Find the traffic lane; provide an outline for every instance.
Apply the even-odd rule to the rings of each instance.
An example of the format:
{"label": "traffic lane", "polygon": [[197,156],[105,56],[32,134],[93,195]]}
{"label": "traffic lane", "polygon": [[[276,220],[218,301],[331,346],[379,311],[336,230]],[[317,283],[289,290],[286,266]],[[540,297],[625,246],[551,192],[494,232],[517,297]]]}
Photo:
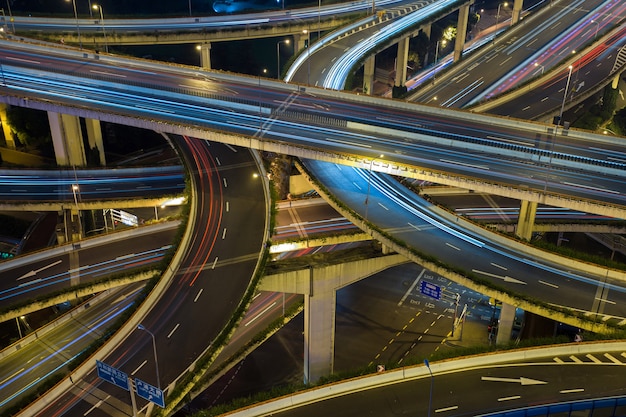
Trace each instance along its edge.
{"label": "traffic lane", "polygon": [[[457,266],[462,259],[462,268],[493,282],[495,285],[557,304],[593,311],[595,299],[593,295],[602,284],[594,279],[601,278],[560,271],[562,266],[527,258],[498,245],[483,242],[483,238],[474,238],[462,230],[456,230],[456,225],[440,227],[437,219],[434,223],[428,221],[430,214],[416,216],[419,212],[410,207],[419,199],[402,187],[396,187],[396,183],[389,179],[394,191],[380,194],[377,183],[372,184],[368,207],[369,220],[388,232],[406,242],[411,246],[429,255],[434,255],[444,263]],[[365,211],[363,202],[366,197],[365,191],[367,187],[366,181],[357,177],[352,168],[348,169],[331,164],[306,161],[309,169],[315,166],[313,170],[315,176],[336,196],[363,216]],[[626,311],[616,303],[607,307],[606,314],[613,314],[619,317],[626,317]],[[624,287],[615,287],[622,291]],[[361,185],[356,186],[358,180]]]}
{"label": "traffic lane", "polygon": [[[153,333],[159,354],[159,371],[162,387],[168,384],[189,366],[192,361],[209,346],[237,308],[253,274],[262,245],[265,225],[265,199],[262,183],[252,175],[256,169],[250,151],[183,137],[185,157],[190,158],[197,174],[196,183],[204,192],[197,195],[198,213],[195,236],[183,266],[158,304],[141,323]],[[151,337],[140,330],[135,330],[105,362],[149,383],[155,383],[156,369],[153,358]],[[94,387],[124,401],[125,393],[92,375],[85,381]],[[91,397],[85,396],[83,401],[71,400],[63,414],[89,411]],[[224,225],[231,221],[241,225],[248,241],[242,242],[236,233],[224,233]],[[100,406],[105,408],[119,400],[112,400]],[[90,412],[100,416],[103,411],[99,408]],[[139,400],[140,408],[146,403]]]}
{"label": "traffic lane", "polygon": [[[441,167],[445,170],[449,169],[453,172],[460,170],[470,170],[472,175],[477,175],[477,171],[471,163],[461,161],[452,163],[452,165],[456,164],[456,166],[450,166],[450,161],[440,161],[440,163],[434,165],[430,162],[434,159],[431,158],[405,157],[402,153],[406,150],[400,150],[400,155],[396,154],[393,158],[405,163],[414,164],[430,167]],[[279,133],[279,138],[283,135],[293,141],[295,138],[293,134],[293,125],[291,124],[279,123],[279,121],[274,121],[272,125],[272,133],[274,134]],[[253,124],[249,126],[245,118],[231,114],[229,122],[232,126],[236,120],[241,120],[242,126],[240,127],[250,130],[250,133],[256,132],[258,127],[257,123],[258,119],[256,116]],[[345,140],[334,140],[334,144],[329,142],[334,139],[328,138],[328,132],[323,132],[320,134],[326,137],[324,143],[332,149],[336,147],[345,149]],[[600,193],[601,197],[599,198],[605,198],[606,191],[605,193],[601,187],[592,187],[589,188],[595,193]],[[399,142],[395,139],[388,145],[389,153],[398,151],[393,149],[398,146]],[[144,112],[139,111],[140,108],[145,108],[145,103],[136,105],[140,107],[134,107],[131,109],[140,115]],[[310,132],[307,135],[302,137],[302,143],[311,143]],[[198,120],[207,118],[206,112],[198,110]],[[415,155],[420,154],[424,147],[419,147],[417,149],[408,150]],[[463,153],[456,151],[452,152],[448,149],[448,153],[454,153],[457,159],[462,158]],[[278,126],[284,124],[287,128],[278,133]],[[363,145],[359,145],[358,147],[354,146],[355,150],[362,152],[363,150]],[[372,140],[364,135],[359,135],[360,139]],[[571,184],[576,184],[576,181],[569,181],[568,185],[571,189]],[[610,199],[615,195],[609,195],[607,201],[615,201]],[[377,138],[378,146],[381,146],[381,139]],[[490,164],[495,164],[494,158],[491,158]],[[555,158],[551,165],[556,165],[557,159]],[[534,139],[542,135],[533,134]],[[482,166],[478,165],[479,170],[485,170]],[[608,192],[615,192],[611,187]],[[541,166],[541,170],[545,170],[545,167]],[[524,173],[524,170],[520,168],[520,172]],[[587,172],[591,175],[595,171]],[[580,186],[577,191],[580,193]],[[101,96],[102,91],[98,92]],[[219,124],[224,125],[223,121]],[[171,113],[177,113],[176,110]],[[364,145],[370,147],[372,145]],[[527,163],[523,160],[523,164]],[[180,106],[181,102],[177,104]],[[265,134],[268,135],[269,131]],[[213,115],[216,117],[219,115]],[[478,177],[481,178],[480,174]]]}
{"label": "traffic lane", "polygon": [[309,204],[294,202],[297,204],[282,203],[277,213],[274,239],[288,239],[296,236],[303,237],[318,233],[326,233],[334,231],[343,231],[349,229],[355,229],[355,227],[322,199],[316,199],[320,201]]}
{"label": "traffic lane", "polygon": [[[507,410],[518,407],[615,395],[624,395],[626,391],[622,384],[623,366],[593,365],[589,366],[552,364],[511,364],[482,367],[439,374],[435,362],[431,362],[432,380],[429,375],[417,379],[332,398],[287,411],[273,414],[280,417],[330,416],[351,416],[374,415],[382,417],[402,415],[426,415],[430,413],[445,416],[471,416],[484,413]],[[521,377],[541,382],[536,384],[522,385]],[[432,382],[432,402],[428,401]]]}
{"label": "traffic lane", "polygon": [[106,276],[131,271],[135,269],[158,264],[171,245],[172,240],[177,232],[177,228],[171,228],[155,233],[129,237],[124,239],[59,255],[11,268],[9,263],[5,265],[8,269],[3,270],[4,279],[0,281],[0,305],[8,306],[56,291],[70,288],[76,285],[94,280],[101,279]]}
{"label": "traffic lane", "polygon": [[5,399],[0,402],[0,408],[9,407],[20,398],[35,390],[39,382],[43,381],[56,372],[84,350],[93,342],[103,336],[108,326],[133,303],[144,284],[131,284],[130,286],[113,290],[106,300],[95,303],[89,308],[49,333],[42,335],[1,360],[2,368],[0,375],[0,396]]}

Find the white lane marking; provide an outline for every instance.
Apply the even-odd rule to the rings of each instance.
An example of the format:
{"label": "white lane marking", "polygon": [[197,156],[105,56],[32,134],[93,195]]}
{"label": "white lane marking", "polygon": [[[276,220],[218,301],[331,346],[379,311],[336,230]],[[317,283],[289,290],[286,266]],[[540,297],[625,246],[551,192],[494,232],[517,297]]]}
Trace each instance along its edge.
{"label": "white lane marking", "polygon": [[18,278],[16,279],[19,280],[31,277],[44,270],[52,267],[61,263],[62,261],[63,260],[59,260],[57,261],[52,263],[35,270],[32,270]]}
{"label": "white lane marking", "polygon": [[354,186],[360,190],[362,190],[362,189],[356,182],[353,182],[353,185],[356,185]]}
{"label": "white lane marking", "polygon": [[410,226],[415,229],[419,231],[421,231],[420,227],[417,226],[412,224],[413,223],[406,223]]}
{"label": "white lane marking", "polygon": [[100,400],[92,407],[83,414],[83,416],[87,416],[90,412],[99,407],[111,397],[111,395],[107,395],[107,397],[102,400]]}
{"label": "white lane marking", "polygon": [[24,368],[21,368],[21,369],[17,371],[13,374],[6,378],[2,381],[0,381],[0,385],[2,385],[7,381],[11,379],[18,374],[24,371]]}
{"label": "white lane marking", "polygon": [[243,326],[246,327],[250,324],[252,323],[259,318],[266,312],[276,305],[276,302],[273,302],[273,303],[260,312],[255,316],[248,322]]}
{"label": "white lane marking", "polygon": [[542,280],[537,281],[541,284],[555,288],[559,289],[559,286]]}
{"label": "white lane marking", "polygon": [[507,271],[508,269],[508,268],[497,264],[492,262],[493,263],[489,263],[493,266],[502,270],[503,270]]}
{"label": "white lane marking", "polygon": [[223,230],[222,239],[225,239],[227,229],[225,227]]}
{"label": "white lane marking", "polygon": [[599,297],[595,297],[596,300],[610,304],[615,305],[616,303],[617,302],[613,301]]}
{"label": "white lane marking", "polygon": [[6,56],[5,59],[7,59],[17,61],[32,63],[36,64],[40,64],[40,61],[37,61],[20,58],[8,56]]}
{"label": "white lane marking", "polygon": [[507,276],[502,276],[490,273],[483,271],[473,269],[472,272],[495,278],[501,279],[505,282],[508,282],[522,284],[526,285],[527,283],[523,281]]}
{"label": "white lane marking", "polygon": [[451,164],[465,166],[473,168],[483,169],[485,170],[489,170],[489,167],[485,166],[470,164],[464,163],[457,161],[442,159],[439,160],[442,162],[449,163]]}
{"label": "white lane marking", "polygon": [[167,336],[168,340],[178,328],[180,324],[181,323],[177,323],[176,325]]}
{"label": "white lane marking", "polygon": [[227,182],[226,178],[223,178],[224,187],[227,188]]}
{"label": "white lane marking", "polygon": [[518,383],[523,386],[530,385],[541,385],[548,383],[545,381],[528,378],[524,377],[512,378],[494,377],[484,376],[480,380],[486,381],[501,382],[514,383]]}
{"label": "white lane marking", "polygon": [[559,393],[565,394],[568,393],[573,393],[584,392],[584,388],[577,388],[575,389],[568,389],[559,391]]}
{"label": "white lane marking", "polygon": [[521,396],[517,395],[513,396],[497,398],[499,402],[513,400],[521,398]]}
{"label": "white lane marking", "polygon": [[226,212],[229,212],[229,203],[227,200],[226,205]]}
{"label": "white lane marking", "polygon": [[218,166],[221,166],[221,162],[219,158],[217,157],[215,157],[216,163]]}
{"label": "white lane marking", "polygon": [[197,301],[202,293],[203,291],[203,289],[200,289],[193,301],[194,303],[197,302]]}
{"label": "white lane marking", "polygon": [[118,77],[121,78],[127,78],[127,76],[122,74],[113,73],[105,71],[94,70],[90,70],[90,72],[98,74],[100,74]]}
{"label": "white lane marking", "polygon": [[147,360],[144,360],[135,370],[131,372],[131,375],[135,375],[147,362]]}
{"label": "white lane marking", "polygon": [[218,257],[216,257],[212,265],[211,269],[215,269],[216,264],[218,260]]}
{"label": "white lane marking", "polygon": [[451,244],[446,242],[446,245],[458,251],[462,250],[461,249]]}
{"label": "white lane marking", "polygon": [[427,269],[423,269],[406,292],[398,303],[398,306],[401,306],[408,296],[413,290]]}
{"label": "white lane marking", "polygon": [[567,182],[561,182],[565,185],[569,185],[574,187],[583,188],[591,190],[593,190],[615,194],[619,194],[619,192],[617,191],[595,187],[578,184]]}
{"label": "white lane marking", "polygon": [[388,211],[390,210],[385,206],[379,202],[378,205],[382,207],[384,209]]}
{"label": "white lane marking", "polygon": [[237,149],[228,144],[225,145],[229,148],[229,149],[235,153],[239,152],[237,150]]}
{"label": "white lane marking", "polygon": [[451,406],[447,407],[434,410],[435,413],[444,412],[453,410],[458,409],[458,406]]}

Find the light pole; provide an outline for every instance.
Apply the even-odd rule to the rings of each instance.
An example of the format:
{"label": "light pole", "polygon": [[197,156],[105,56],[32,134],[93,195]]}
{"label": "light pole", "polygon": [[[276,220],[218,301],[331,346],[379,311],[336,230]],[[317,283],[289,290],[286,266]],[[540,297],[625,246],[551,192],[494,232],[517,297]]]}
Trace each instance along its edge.
{"label": "light pole", "polygon": [[108,45],[104,19],[103,14],[103,9],[101,5],[97,4],[93,4],[92,6],[93,10],[99,10],[100,16],[100,21],[102,28],[104,38],[105,46],[105,52],[108,53]]}
{"label": "light pole", "polygon": [[15,26],[10,4],[10,0],[7,0],[7,6],[9,14],[9,18],[12,26],[12,33],[15,34]]}
{"label": "light pole", "polygon": [[534,66],[537,67],[541,67],[541,75],[545,74],[544,73],[545,67],[542,65],[536,62],[535,62]]}
{"label": "light pole", "polygon": [[156,346],[155,337],[153,333],[146,328],[141,324],[138,324],[137,328],[146,332],[152,337],[153,347],[154,356],[156,371],[157,383],[157,387],[161,390],[160,381],[158,363],[157,353]]}
{"label": "light pole", "polygon": [[289,39],[287,39],[277,42],[277,77],[279,80],[281,75],[280,72],[280,44],[282,43],[286,43],[284,44],[289,45],[290,41]]}
{"label": "light pole", "polygon": [[[76,23],[77,33],[78,38],[80,47],[82,50],[82,43],[80,31],[78,18],[77,15],[76,3],[75,0],[72,0],[70,1],[72,1],[74,14]],[[70,0],[65,0],[67,1],[65,2],[69,2]]]}
{"label": "light pole", "polygon": [[503,2],[505,3],[500,3],[498,6],[497,12],[495,29],[494,36],[494,41],[498,30],[500,11],[503,4],[506,8],[508,4],[507,2]]}
{"label": "light pole", "polygon": [[568,68],[569,70],[565,89],[561,107],[560,110],[558,122],[558,126],[562,124],[562,120],[564,109],[566,99],[568,92],[571,76],[573,67],[571,64]]}
{"label": "light pole", "polygon": [[72,188],[73,196],[77,213],[78,220],[79,226],[79,232],[80,238],[78,239],[82,238],[82,224],[80,216],[80,212],[77,201],[77,192],[79,192],[79,188],[78,184],[72,184]]}
{"label": "light pole", "polygon": [[[373,161],[378,158],[372,158],[369,165],[368,176],[368,182],[366,198],[364,203],[365,205],[365,219],[367,222],[368,218],[368,214],[369,200],[371,184],[372,170]],[[381,154],[377,157],[379,158],[383,158],[385,154]]]}
{"label": "light pole", "polygon": [[438,61],[439,48],[440,42],[442,45],[442,47],[445,47],[447,43],[447,40],[443,39],[444,40],[438,40],[436,46],[436,52],[434,64],[436,65]]}
{"label": "light pole", "polygon": [[261,74],[265,75],[267,73],[267,69],[263,68],[261,72],[259,72],[259,78],[258,76],[259,86],[259,136],[261,135],[262,131],[262,110],[261,93],[260,88],[261,90]]}
{"label": "light pole", "polygon": [[307,85],[310,85],[310,34],[310,30],[304,28],[303,33],[307,35],[307,44],[306,49],[307,47]]}
{"label": "light pole", "polygon": [[594,20],[591,20],[591,24],[592,23],[596,24],[596,28],[594,38],[595,41],[597,38],[598,33],[599,29],[599,22]]}
{"label": "light pole", "polygon": [[189,16],[192,17],[192,9],[191,0],[189,0],[188,3],[189,12]]}
{"label": "light pole", "polygon": [[318,35],[317,39],[319,42],[321,30],[321,0],[318,0]]}
{"label": "light pole", "polygon": [[434,379],[432,371],[430,367],[428,359],[424,359],[424,363],[428,370],[430,374],[430,392],[429,396],[428,413],[428,417],[431,417],[432,400]]}

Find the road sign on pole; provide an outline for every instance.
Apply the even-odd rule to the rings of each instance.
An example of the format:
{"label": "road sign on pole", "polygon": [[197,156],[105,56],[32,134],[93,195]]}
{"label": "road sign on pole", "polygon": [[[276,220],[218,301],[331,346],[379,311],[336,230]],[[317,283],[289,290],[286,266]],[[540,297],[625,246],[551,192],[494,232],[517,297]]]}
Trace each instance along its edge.
{"label": "road sign on pole", "polygon": [[117,369],[98,360],[96,360],[97,368],[97,372],[99,377],[117,386],[128,391],[130,390],[129,387],[128,378],[127,374]]}
{"label": "road sign on pole", "polygon": [[162,390],[143,381],[135,377],[135,383],[137,394],[138,396],[147,400],[154,403],[162,408],[165,408],[164,396]]}
{"label": "road sign on pole", "polygon": [[420,284],[420,289],[421,293],[430,297],[434,298],[438,300],[441,298],[441,287],[438,286],[430,282],[426,281],[421,281]]}

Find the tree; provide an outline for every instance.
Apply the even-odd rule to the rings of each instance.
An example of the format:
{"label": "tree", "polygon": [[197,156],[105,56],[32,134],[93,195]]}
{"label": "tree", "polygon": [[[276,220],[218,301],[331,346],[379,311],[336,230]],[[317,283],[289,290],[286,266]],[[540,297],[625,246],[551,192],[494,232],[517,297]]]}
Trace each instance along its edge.
{"label": "tree", "polygon": [[13,106],[7,108],[7,118],[9,123],[16,135],[19,142],[24,145],[38,148],[47,147],[52,143],[52,139],[47,117],[44,111],[37,110]]}

